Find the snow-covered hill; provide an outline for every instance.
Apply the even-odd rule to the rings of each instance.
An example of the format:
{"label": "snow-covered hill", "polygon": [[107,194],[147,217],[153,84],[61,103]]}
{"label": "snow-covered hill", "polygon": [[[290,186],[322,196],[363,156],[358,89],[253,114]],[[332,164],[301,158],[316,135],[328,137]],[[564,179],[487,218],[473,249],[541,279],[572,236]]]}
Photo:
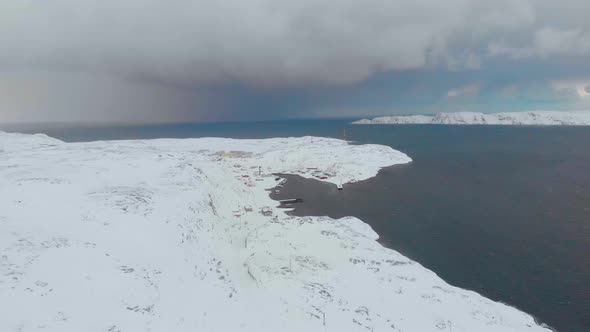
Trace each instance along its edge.
{"label": "snow-covered hill", "polygon": [[420,115],[402,116],[389,116],[379,117],[372,119],[364,119],[353,122],[353,124],[435,124],[458,125],[559,125],[590,125],[590,111],[563,112],[561,111],[533,111],[529,112],[511,112],[484,114],[485,113],[469,112],[439,113],[433,116]]}
{"label": "snow-covered hill", "polygon": [[[41,135],[0,134],[0,331],[224,331],[494,331],[550,331],[536,324],[532,317],[511,307],[487,299],[475,293],[450,286],[432,272],[392,250],[382,247],[370,227],[357,219],[303,218],[286,216],[269,197],[266,189],[277,185],[273,172],[293,173],[311,177],[319,171],[335,183],[361,180],[375,175],[381,167],[411,161],[407,156],[388,147],[373,145],[347,145],[344,141],[322,138],[290,138],[259,140],[204,139],[116,141],[83,143],[66,143]],[[273,215],[262,215],[260,210],[269,205]]]}

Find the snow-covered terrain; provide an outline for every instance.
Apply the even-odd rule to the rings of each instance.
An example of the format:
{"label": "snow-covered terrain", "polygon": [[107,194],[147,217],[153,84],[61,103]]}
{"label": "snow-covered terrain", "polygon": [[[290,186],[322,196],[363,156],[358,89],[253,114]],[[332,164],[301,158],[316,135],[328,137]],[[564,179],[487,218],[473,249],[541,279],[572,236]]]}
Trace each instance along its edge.
{"label": "snow-covered terrain", "polygon": [[379,117],[372,119],[364,119],[353,122],[353,124],[434,124],[457,125],[558,125],[590,125],[590,111],[575,111],[571,112],[557,111],[531,111],[529,112],[511,112],[484,114],[485,113],[469,112],[439,113],[433,116],[422,115],[400,116],[389,116]]}
{"label": "snow-covered terrain", "polygon": [[[378,244],[372,228],[357,219],[304,218],[287,216],[269,197],[266,190],[277,185],[273,172],[294,173],[309,177],[321,175],[332,183],[359,181],[375,175],[381,167],[411,161],[406,155],[381,145],[349,145],[339,140],[323,138],[287,138],[260,140],[204,139],[115,141],[68,144],[42,135],[0,134],[0,331],[289,331],[479,331],[550,331],[519,310],[449,285],[416,262]],[[268,214],[259,213],[268,206]]]}

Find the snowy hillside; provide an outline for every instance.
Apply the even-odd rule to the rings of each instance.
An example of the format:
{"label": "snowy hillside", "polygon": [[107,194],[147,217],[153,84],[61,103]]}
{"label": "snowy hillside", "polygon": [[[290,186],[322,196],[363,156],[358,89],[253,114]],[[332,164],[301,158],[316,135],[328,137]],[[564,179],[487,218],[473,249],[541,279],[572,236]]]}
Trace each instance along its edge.
{"label": "snowy hillside", "polygon": [[[201,331],[456,331],[550,331],[536,324],[529,315],[471,292],[450,286],[432,272],[405,257],[376,243],[377,234],[358,219],[303,218],[286,216],[269,197],[266,190],[277,185],[272,172],[294,173],[309,177],[319,170],[335,183],[361,180],[375,175],[381,167],[411,161],[407,156],[386,146],[369,145],[353,146],[339,140],[320,138],[287,138],[260,140],[204,139],[123,141],[66,143],[41,135],[0,134],[0,331]],[[272,215],[260,214],[261,209],[268,206]]]}
{"label": "snowy hillside", "polygon": [[353,122],[353,124],[435,124],[458,125],[590,125],[590,111],[565,112],[557,111],[533,111],[531,112],[514,112],[496,113],[488,114],[472,112],[439,113],[434,116],[417,115],[407,116],[392,116],[378,117],[370,120],[364,119]]}

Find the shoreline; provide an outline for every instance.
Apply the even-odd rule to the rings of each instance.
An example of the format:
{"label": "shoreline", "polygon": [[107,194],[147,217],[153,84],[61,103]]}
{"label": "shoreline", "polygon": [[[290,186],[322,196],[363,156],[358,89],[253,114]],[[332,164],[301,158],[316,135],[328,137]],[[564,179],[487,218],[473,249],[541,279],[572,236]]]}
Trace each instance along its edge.
{"label": "shoreline", "polygon": [[508,112],[494,113],[462,112],[438,113],[434,115],[418,115],[386,116],[376,117],[372,119],[362,119],[352,122],[353,125],[373,125],[377,124],[398,125],[418,124],[422,125],[426,124],[437,125],[473,125],[496,126],[590,126],[590,111],[530,111],[526,112]]}
{"label": "shoreline", "polygon": [[[3,298],[18,298],[17,305],[0,301],[0,309],[11,314],[0,325],[9,328],[22,324],[43,325],[62,330],[78,330],[87,324],[124,329],[169,328],[193,329],[218,330],[252,330],[284,328],[288,322],[288,330],[334,330],[395,329],[407,331],[437,331],[450,328],[485,331],[509,331],[520,328],[536,331],[547,331],[528,314],[485,298],[474,292],[450,286],[429,270],[377,242],[378,236],[369,225],[356,218],[292,217],[273,207],[269,216],[262,210],[273,201],[265,189],[276,185],[272,173],[281,172],[314,176],[310,166],[326,170],[335,175],[325,180],[335,185],[371,178],[383,167],[396,163],[409,162],[409,157],[388,147],[373,145],[348,145],[341,140],[321,138],[291,138],[252,140],[209,138],[176,140],[170,139],[65,143],[42,136],[0,134],[2,149],[0,198],[10,203],[0,216],[3,243],[9,243],[2,267],[16,279],[0,279],[10,288],[0,288]],[[66,323],[51,321],[49,313],[68,316]],[[71,306],[72,299],[84,303],[93,299],[91,307]],[[104,315],[89,315],[97,310]]]}
{"label": "shoreline", "polygon": [[[289,182],[289,177],[298,177],[303,180],[310,180],[319,182],[323,182],[321,180],[313,178],[305,178],[295,174],[282,173],[280,174],[273,174],[280,178],[281,185],[273,188],[276,190],[269,192],[269,196],[278,203],[282,199],[280,190]],[[306,214],[308,213],[294,214],[299,204],[305,204],[305,200],[304,202],[291,204],[283,207],[279,204],[278,208],[283,209],[287,215],[300,218],[309,217],[326,217],[337,220],[341,218],[315,214]],[[499,300],[492,300],[529,315],[533,318],[536,324],[548,329],[553,332],[559,332],[557,329],[541,321],[539,317],[537,317],[510,303]],[[389,246],[387,242],[382,241],[382,235],[376,232],[380,236],[375,241],[385,248],[393,251],[398,252],[395,248]],[[451,286],[475,293],[485,297],[485,295],[481,295],[478,291],[458,286],[452,285]],[[422,266],[420,262],[411,258],[408,259]],[[372,228],[370,224],[362,219],[358,219]],[[354,183],[358,183],[369,180],[370,178],[359,181],[355,181]],[[391,168],[399,165],[385,166],[384,168]],[[429,270],[438,275],[437,272],[425,267],[424,268]],[[332,183],[333,187],[336,188],[336,185]]]}

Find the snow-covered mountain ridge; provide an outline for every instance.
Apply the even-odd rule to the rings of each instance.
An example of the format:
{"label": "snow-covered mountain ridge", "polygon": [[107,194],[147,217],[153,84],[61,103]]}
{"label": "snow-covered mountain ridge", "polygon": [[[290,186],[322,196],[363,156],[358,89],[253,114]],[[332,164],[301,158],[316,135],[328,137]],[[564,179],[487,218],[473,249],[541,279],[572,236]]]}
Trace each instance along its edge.
{"label": "snow-covered mountain ridge", "polygon": [[[269,197],[267,190],[277,185],[272,172],[294,173],[311,178],[320,169],[332,183],[359,181],[375,175],[381,167],[412,161],[405,154],[381,145],[349,145],[339,140],[323,138],[283,138],[260,140],[240,140],[213,138],[175,140],[171,139],[66,143],[45,136],[0,133],[0,313],[0,331],[235,331],[550,331],[534,322],[532,317],[514,308],[489,300],[475,293],[448,285],[431,271],[376,242],[377,233],[357,218],[303,218],[287,216]],[[271,206],[272,216],[259,213],[265,206]]]}
{"label": "snow-covered mountain ridge", "polygon": [[353,124],[434,124],[457,125],[534,125],[538,126],[545,125],[564,125],[583,126],[590,125],[590,111],[577,111],[573,112],[555,111],[532,111],[528,112],[508,112],[484,114],[486,113],[468,112],[440,113],[433,116],[422,115],[400,116],[387,116],[370,119],[364,119],[353,122]]}

